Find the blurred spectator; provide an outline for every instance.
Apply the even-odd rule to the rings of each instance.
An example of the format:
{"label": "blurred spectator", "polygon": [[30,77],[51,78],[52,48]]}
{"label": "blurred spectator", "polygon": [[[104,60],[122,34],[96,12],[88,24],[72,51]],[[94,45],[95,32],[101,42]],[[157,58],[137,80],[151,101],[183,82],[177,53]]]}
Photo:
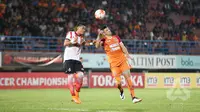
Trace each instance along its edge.
{"label": "blurred spectator", "polygon": [[[159,0],[155,3],[150,0],[0,0],[0,35],[13,36],[40,36],[53,37],[57,38],[49,43],[52,44],[58,43],[58,46],[54,46],[53,49],[60,51],[62,45],[60,39],[61,38],[65,37],[67,31],[72,30],[75,26],[78,20],[84,21],[89,24],[87,26],[87,30],[84,36],[90,39],[96,38],[97,34],[97,30],[100,24],[107,24],[111,26],[111,29],[114,29],[113,33],[117,34],[123,39],[146,40],[156,40],[197,41],[200,35],[194,33],[192,30],[200,28],[200,1],[180,0]],[[24,43],[24,49],[34,49],[29,45],[32,44],[39,48],[46,47],[46,43],[44,43],[42,39],[37,40],[35,39],[23,39],[14,44]],[[106,18],[102,20],[96,20],[94,17],[94,11],[99,8],[103,8],[106,12]],[[181,22],[177,23],[170,17],[173,13],[184,16],[188,16],[189,20],[182,20]],[[157,52],[163,46],[156,42],[156,45],[152,46],[152,49],[155,48]],[[9,39],[11,44],[16,40]],[[14,47],[22,47],[20,46],[14,45]],[[145,45],[148,46],[148,43]]]}
{"label": "blurred spectator", "polygon": [[[87,21],[91,30],[87,33],[90,38],[95,38],[97,31],[96,31],[99,24],[107,24],[111,25],[114,32],[118,34],[122,38],[131,38],[130,35],[132,35],[134,39],[136,35],[142,37],[139,39],[147,39],[148,35],[146,35],[149,30],[152,31],[152,29],[148,29],[145,25],[149,22],[156,22],[157,24],[153,30],[154,35],[157,37],[162,34],[163,38],[165,35],[165,29],[158,24],[167,24],[168,37],[174,37],[174,25],[173,21],[167,18],[167,17],[173,10],[182,13],[182,8],[184,14],[188,14],[191,9],[195,9],[190,1],[174,0],[170,1],[164,0],[158,0],[159,2],[153,6],[150,4],[151,0],[142,0],[138,1],[134,0],[125,0],[127,1],[119,0],[118,1],[112,0],[106,1],[108,0],[91,0],[89,1],[81,0],[29,0],[25,1],[21,0],[3,0],[0,6],[0,18],[4,19],[0,19],[0,34],[7,35],[11,35],[40,36],[47,36],[64,37],[66,32],[74,28],[77,20]],[[94,11],[98,8],[103,8],[107,14],[106,19],[99,21],[95,20],[94,15],[93,17]],[[199,18],[196,17],[198,11],[194,11],[196,12],[191,17],[191,24],[194,26],[200,26]],[[182,21],[180,25],[180,30],[184,29],[184,25]],[[5,8],[7,4],[8,8]],[[5,12],[4,16],[2,12]],[[127,27],[129,29],[123,29]]]}

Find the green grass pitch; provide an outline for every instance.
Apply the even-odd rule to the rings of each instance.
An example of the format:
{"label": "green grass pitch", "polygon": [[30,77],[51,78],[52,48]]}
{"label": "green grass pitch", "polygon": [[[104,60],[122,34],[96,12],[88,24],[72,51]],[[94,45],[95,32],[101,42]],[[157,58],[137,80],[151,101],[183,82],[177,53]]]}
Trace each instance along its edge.
{"label": "green grass pitch", "polygon": [[185,94],[174,94],[174,96],[177,96],[177,99],[173,101],[167,98],[167,93],[170,89],[137,89],[135,90],[138,97],[142,98],[143,100],[141,103],[135,104],[132,103],[130,97],[129,92],[126,88],[125,91],[126,99],[123,101],[120,99],[118,89],[93,89],[83,88],[80,95],[83,104],[76,104],[71,101],[71,97],[69,93],[69,90],[65,89],[40,89],[24,90],[26,89],[18,90],[0,90],[0,112],[200,112],[200,89],[189,89],[190,93],[189,94],[189,98],[185,100],[179,99]]}

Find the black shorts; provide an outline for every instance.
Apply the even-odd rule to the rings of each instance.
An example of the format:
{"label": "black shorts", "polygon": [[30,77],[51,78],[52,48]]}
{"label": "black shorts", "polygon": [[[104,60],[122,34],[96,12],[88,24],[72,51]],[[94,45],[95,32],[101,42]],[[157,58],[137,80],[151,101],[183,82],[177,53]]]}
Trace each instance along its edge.
{"label": "black shorts", "polygon": [[67,74],[72,74],[80,71],[83,72],[84,72],[84,70],[83,66],[81,62],[76,60],[65,60],[64,64],[63,62],[64,72]]}

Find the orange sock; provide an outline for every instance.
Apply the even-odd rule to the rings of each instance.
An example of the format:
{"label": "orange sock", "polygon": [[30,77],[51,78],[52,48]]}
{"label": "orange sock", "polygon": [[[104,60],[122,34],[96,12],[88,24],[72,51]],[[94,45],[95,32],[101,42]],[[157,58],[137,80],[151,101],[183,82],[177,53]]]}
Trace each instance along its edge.
{"label": "orange sock", "polygon": [[115,77],[116,82],[115,82],[117,87],[121,93],[123,90],[121,83],[121,78],[118,76],[119,77]]}
{"label": "orange sock", "polygon": [[79,91],[78,93],[75,89],[75,96],[78,97],[79,97]]}
{"label": "orange sock", "polygon": [[132,82],[130,78],[130,77],[126,79],[127,85],[128,88],[130,92],[132,97],[135,97],[135,94]]}

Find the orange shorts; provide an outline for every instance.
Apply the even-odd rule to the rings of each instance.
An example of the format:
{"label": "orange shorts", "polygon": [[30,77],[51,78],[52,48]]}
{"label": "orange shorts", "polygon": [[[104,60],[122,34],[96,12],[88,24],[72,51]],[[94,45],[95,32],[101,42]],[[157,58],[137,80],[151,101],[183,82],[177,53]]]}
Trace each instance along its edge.
{"label": "orange shorts", "polygon": [[129,66],[128,61],[124,61],[118,66],[114,66],[110,68],[112,73],[113,77],[120,77],[123,72],[127,70],[130,70],[131,67]]}

